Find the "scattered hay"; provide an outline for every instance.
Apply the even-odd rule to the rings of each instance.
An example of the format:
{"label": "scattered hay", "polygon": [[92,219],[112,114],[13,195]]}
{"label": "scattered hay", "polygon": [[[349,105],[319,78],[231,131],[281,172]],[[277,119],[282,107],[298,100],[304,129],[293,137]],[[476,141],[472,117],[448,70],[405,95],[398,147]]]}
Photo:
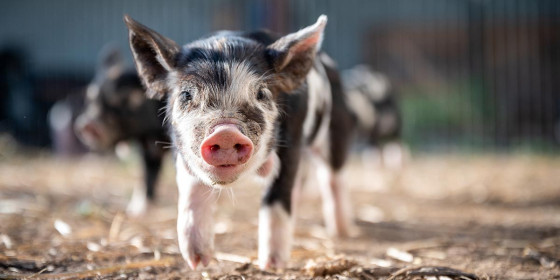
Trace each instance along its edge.
{"label": "scattered hay", "polygon": [[467,273],[454,269],[446,267],[432,267],[427,266],[423,267],[410,267],[401,269],[393,273],[387,280],[397,280],[401,279],[414,280],[428,279],[428,278],[441,280],[445,279],[462,280],[479,280],[480,278],[473,274]]}
{"label": "scattered hay", "polygon": [[125,273],[136,270],[159,267],[168,267],[175,264],[175,260],[171,258],[165,258],[165,259],[136,262],[94,269],[82,271],[74,272],[40,274],[46,270],[43,269],[37,273],[31,274],[23,274],[1,275],[7,279],[20,279],[35,278],[39,277],[41,279],[83,279],[95,277],[109,276],[118,273]]}
{"label": "scattered hay", "polygon": [[303,272],[308,275],[313,277],[324,276],[339,274],[359,264],[357,262],[343,257],[339,257],[334,259],[325,261],[321,261],[311,260],[307,263],[303,269]]}

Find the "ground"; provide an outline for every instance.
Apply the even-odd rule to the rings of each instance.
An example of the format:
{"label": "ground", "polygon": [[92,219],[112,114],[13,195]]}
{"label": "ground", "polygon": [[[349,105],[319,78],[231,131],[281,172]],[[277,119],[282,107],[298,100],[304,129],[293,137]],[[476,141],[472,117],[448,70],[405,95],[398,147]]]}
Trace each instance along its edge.
{"label": "ground", "polygon": [[159,185],[157,203],[146,216],[138,219],[129,218],[123,213],[133,186],[141,183],[141,172],[136,160],[123,161],[108,157],[90,156],[73,159],[61,159],[42,153],[34,156],[13,154],[0,157],[0,278],[13,279],[28,278],[61,279],[301,279],[436,279],[437,274],[442,279],[560,279],[560,158],[530,155],[414,155],[401,170],[390,170],[352,158],[345,173],[345,183],[349,185],[358,233],[354,238],[331,239],[323,229],[319,198],[313,182],[307,185],[298,210],[294,247],[290,267],[282,271],[261,271],[254,264],[257,252],[257,214],[261,190],[248,188],[222,192],[216,217],[216,259],[208,267],[193,271],[188,268],[178,252],[175,229],[177,196],[172,165],[168,161]]}

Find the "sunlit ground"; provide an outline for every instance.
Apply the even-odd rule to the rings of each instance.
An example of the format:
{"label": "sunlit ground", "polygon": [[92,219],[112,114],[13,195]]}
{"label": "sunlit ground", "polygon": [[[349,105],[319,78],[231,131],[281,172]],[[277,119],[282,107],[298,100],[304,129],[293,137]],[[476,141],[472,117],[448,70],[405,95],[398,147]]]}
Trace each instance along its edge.
{"label": "sunlit ground", "polygon": [[[130,219],[123,213],[133,187],[141,183],[141,171],[134,157],[124,161],[109,157],[90,156],[74,159],[60,159],[44,153],[33,156],[7,153],[0,161],[0,277],[38,275],[55,278],[114,278],[175,279],[184,277],[225,279],[239,274],[245,278],[266,279],[308,277],[315,275],[340,279],[344,277],[367,279],[386,279],[391,275],[398,279],[414,268],[440,266],[455,269],[457,273],[473,274],[483,279],[551,279],[560,276],[560,158],[524,155],[415,155],[399,170],[390,170],[353,157],[345,173],[345,182],[350,188],[353,209],[359,234],[353,238],[336,240],[329,238],[323,228],[319,197],[312,181],[307,187],[299,206],[295,242],[290,268],[283,271],[261,272],[254,264],[257,252],[257,214],[261,190],[248,188],[221,193],[216,218],[216,260],[208,267],[193,272],[186,268],[177,248],[175,227],[177,194],[172,165],[168,160],[159,184],[157,205],[142,219]],[[454,279],[451,269],[447,279]]]}

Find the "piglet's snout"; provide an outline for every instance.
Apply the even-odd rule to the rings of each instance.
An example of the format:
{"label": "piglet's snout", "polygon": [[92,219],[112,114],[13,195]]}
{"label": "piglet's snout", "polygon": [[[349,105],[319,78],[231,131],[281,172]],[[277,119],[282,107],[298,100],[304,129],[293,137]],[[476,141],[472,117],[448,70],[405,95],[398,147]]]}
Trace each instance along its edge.
{"label": "piglet's snout", "polygon": [[215,127],[213,132],[201,143],[201,154],[204,161],[212,166],[221,167],[228,167],[242,164],[248,161],[252,154],[253,150],[253,144],[250,139],[243,134],[241,132],[235,124],[223,124]]}

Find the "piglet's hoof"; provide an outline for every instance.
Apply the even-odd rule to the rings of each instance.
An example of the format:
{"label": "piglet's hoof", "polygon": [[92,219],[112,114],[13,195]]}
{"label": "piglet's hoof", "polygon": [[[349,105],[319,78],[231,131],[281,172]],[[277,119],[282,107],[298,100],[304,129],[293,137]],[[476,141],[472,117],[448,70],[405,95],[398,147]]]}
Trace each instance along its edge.
{"label": "piglet's hoof", "polygon": [[213,258],[214,254],[213,238],[211,232],[203,231],[201,233],[200,228],[191,225],[182,228],[179,232],[178,238],[180,251],[184,259],[191,269],[195,270],[200,264],[207,266]]}
{"label": "piglet's hoof", "polygon": [[279,256],[280,255],[274,255],[272,254],[267,257],[263,259],[259,259],[259,268],[263,270],[270,270],[283,269],[286,267],[287,263],[287,259]]}
{"label": "piglet's hoof", "polygon": [[196,270],[201,263],[204,267],[208,266],[208,265],[213,258],[213,250],[210,248],[202,248],[205,247],[200,244],[196,244],[198,245],[188,243],[190,244],[182,244],[181,249],[181,253],[184,259],[192,270]]}
{"label": "piglet's hoof", "polygon": [[193,254],[186,257],[187,258],[184,257],[188,265],[192,270],[196,270],[199,264],[202,264],[205,268],[209,264],[212,259],[213,258],[211,254],[203,254],[195,253]]}

